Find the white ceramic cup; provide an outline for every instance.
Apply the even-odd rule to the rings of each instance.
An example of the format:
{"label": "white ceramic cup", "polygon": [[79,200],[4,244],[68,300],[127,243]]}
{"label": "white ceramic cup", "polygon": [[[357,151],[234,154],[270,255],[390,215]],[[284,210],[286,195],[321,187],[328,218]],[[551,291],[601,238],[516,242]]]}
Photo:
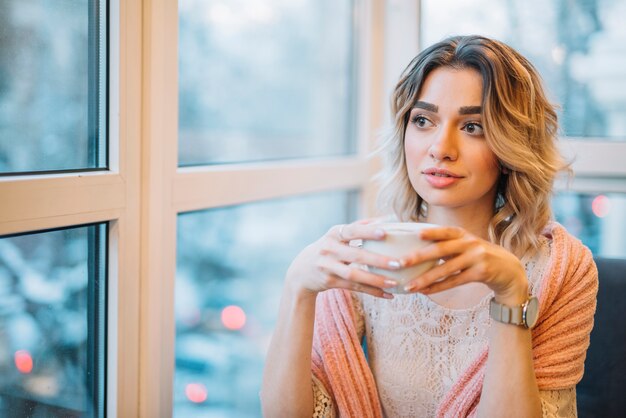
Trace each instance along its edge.
{"label": "white ceramic cup", "polygon": [[[405,223],[386,223],[377,225],[387,233],[383,240],[363,240],[363,248],[370,252],[384,255],[399,259],[411,254],[417,250],[429,245],[432,241],[424,240],[420,238],[420,231],[427,228],[437,227],[438,225],[423,223],[415,223],[409,222]],[[398,286],[384,290],[391,293],[408,293],[404,290],[404,286],[412,279],[416,278],[436,264],[438,260],[431,260],[406,268],[402,268],[398,270],[390,270],[373,267],[368,267],[371,272],[389,277],[397,281]]]}

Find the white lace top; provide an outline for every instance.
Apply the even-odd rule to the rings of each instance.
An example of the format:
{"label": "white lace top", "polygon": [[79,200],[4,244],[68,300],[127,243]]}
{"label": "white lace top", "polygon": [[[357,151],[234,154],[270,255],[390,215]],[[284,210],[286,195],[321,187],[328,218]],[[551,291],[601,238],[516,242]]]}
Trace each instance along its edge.
{"label": "white lace top", "polygon": [[[467,309],[454,309],[443,307],[423,294],[397,295],[392,301],[354,292],[353,297],[357,320],[357,330],[360,337],[365,336],[367,344],[368,360],[375,379],[385,417],[434,417],[439,403],[447,392],[465,370],[488,344],[487,334],[491,321],[488,310],[491,293],[486,296],[476,305]],[[544,417],[577,417],[575,387],[566,389],[540,392]],[[537,256],[525,262],[531,293],[535,294],[550,252],[550,242],[545,239]],[[314,417],[334,417],[336,413],[332,400],[320,382],[313,378],[316,403]]]}

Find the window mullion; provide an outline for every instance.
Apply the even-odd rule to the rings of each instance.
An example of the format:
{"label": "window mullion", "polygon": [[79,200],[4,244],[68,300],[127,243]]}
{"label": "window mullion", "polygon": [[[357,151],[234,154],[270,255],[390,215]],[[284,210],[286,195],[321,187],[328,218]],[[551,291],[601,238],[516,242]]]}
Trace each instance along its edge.
{"label": "window mullion", "polygon": [[177,1],[155,0],[143,2],[142,81],[142,139],[141,160],[142,172],[141,195],[141,291],[139,415],[147,417],[166,417],[172,415],[172,394],[174,363],[174,284],[176,268],[176,214],[172,202],[172,187],[177,168],[178,86],[178,18]]}

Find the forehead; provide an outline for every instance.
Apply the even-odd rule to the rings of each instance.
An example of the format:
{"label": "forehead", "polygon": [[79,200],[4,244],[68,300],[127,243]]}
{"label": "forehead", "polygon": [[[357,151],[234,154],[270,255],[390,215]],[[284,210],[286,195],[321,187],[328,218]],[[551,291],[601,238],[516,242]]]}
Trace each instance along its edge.
{"label": "forehead", "polygon": [[430,72],[422,84],[418,100],[427,102],[439,106],[444,106],[449,105],[458,107],[463,106],[479,106],[482,101],[482,94],[483,86],[482,77],[477,70],[470,68],[465,68],[459,69],[448,67],[439,67]]}

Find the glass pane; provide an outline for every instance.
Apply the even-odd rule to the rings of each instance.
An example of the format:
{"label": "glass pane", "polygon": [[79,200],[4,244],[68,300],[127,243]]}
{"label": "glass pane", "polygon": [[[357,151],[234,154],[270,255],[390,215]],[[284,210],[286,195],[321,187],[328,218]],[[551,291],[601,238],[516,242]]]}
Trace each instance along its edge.
{"label": "glass pane", "polygon": [[352,5],[350,0],[179,0],[179,162],[180,166],[347,154],[353,150],[353,114]]}
{"label": "glass pane", "polygon": [[0,174],[98,168],[106,165],[106,0],[3,0],[0,4]]}
{"label": "glass pane", "polygon": [[175,302],[176,326],[176,367],[174,387],[174,416],[178,418],[261,417],[259,395],[264,358],[276,318],[285,272],[290,263],[300,250],[321,236],[331,225],[347,222],[352,216],[352,193],[330,193],[263,202],[180,215],[178,221],[178,258]]}
{"label": "glass pane", "polygon": [[81,417],[104,417],[105,364],[106,224],[93,225],[24,235],[0,237],[0,417],[66,418]]}
{"label": "glass pane", "polygon": [[626,194],[609,193],[605,194],[580,194],[568,192],[563,192],[556,195],[553,201],[556,219],[590,248],[595,255],[611,258],[626,258]]}
{"label": "glass pane", "polygon": [[537,0],[519,1],[480,0],[469,2],[461,2],[453,0],[422,0],[421,30],[422,34],[422,46],[427,46],[449,35],[458,34],[479,34],[497,38],[516,48],[538,68],[551,92],[553,100],[562,106],[560,118],[563,131],[567,136],[602,137],[620,140],[626,140],[626,27],[623,22],[626,11],[626,0]]}

